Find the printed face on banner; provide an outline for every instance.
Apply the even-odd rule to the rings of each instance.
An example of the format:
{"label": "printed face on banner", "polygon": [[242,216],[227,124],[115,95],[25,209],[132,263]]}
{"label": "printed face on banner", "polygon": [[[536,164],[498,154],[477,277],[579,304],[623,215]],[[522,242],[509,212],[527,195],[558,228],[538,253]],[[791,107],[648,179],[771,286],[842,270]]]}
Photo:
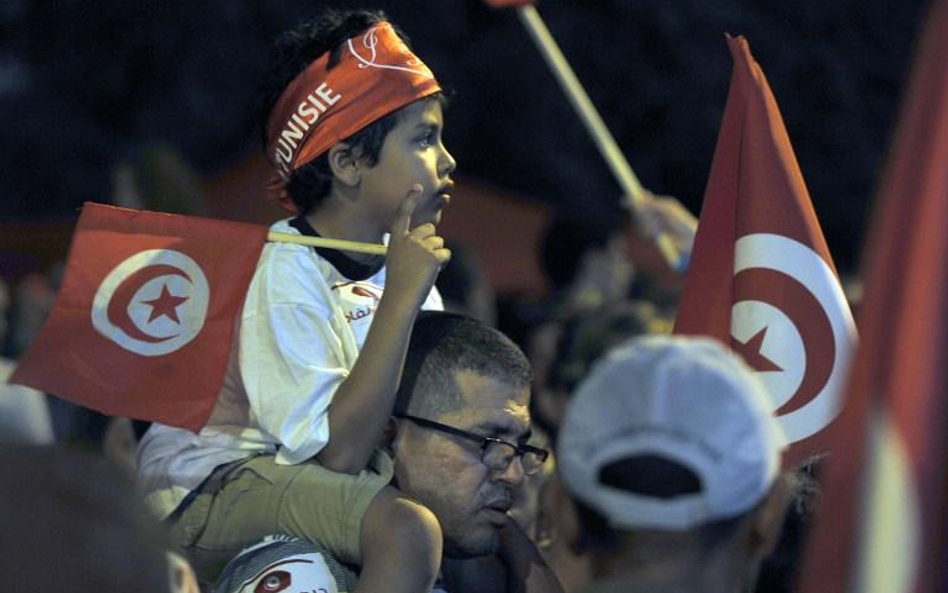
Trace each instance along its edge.
{"label": "printed face on banner", "polygon": [[123,261],[110,272],[99,286],[96,292],[91,313],[93,325],[98,332],[124,349],[143,356],[160,356],[176,351],[194,339],[204,326],[210,295],[209,285],[202,269],[192,258],[178,251],[166,249],[152,249],[139,252]]}
{"label": "printed face on banner", "polygon": [[842,290],[832,270],[815,251],[795,240],[776,234],[758,233],[741,237],[735,245],[734,293],[731,322],[731,345],[760,376],[772,397],[774,408],[791,442],[799,441],[824,429],[840,411],[845,370],[848,368],[855,328]]}
{"label": "printed face on banner", "polygon": [[254,576],[243,583],[235,593],[337,593],[336,582],[322,555],[318,553],[308,553],[295,555],[284,558],[265,567]]}

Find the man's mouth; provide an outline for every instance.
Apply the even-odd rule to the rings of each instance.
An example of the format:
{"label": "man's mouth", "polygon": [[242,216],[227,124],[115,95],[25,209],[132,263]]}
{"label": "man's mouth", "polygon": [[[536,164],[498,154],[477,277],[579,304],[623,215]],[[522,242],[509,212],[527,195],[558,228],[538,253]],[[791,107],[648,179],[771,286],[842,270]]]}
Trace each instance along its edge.
{"label": "man's mouth", "polygon": [[481,509],[491,522],[497,525],[505,525],[508,520],[508,512],[512,506],[512,500],[507,498],[495,501],[483,506]]}

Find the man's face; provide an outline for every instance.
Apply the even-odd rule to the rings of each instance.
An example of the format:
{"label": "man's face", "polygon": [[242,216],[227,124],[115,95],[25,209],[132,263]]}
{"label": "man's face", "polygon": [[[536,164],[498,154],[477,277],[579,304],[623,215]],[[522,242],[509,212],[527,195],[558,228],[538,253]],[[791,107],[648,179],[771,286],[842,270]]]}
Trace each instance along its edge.
{"label": "man's face", "polygon": [[[514,490],[523,483],[523,469],[517,457],[505,471],[492,470],[481,462],[481,449],[476,442],[417,425],[407,420],[400,420],[395,444],[395,474],[399,488],[431,509],[438,518],[444,534],[446,556],[462,558],[489,554],[496,550],[499,540],[499,530],[510,520],[506,513],[513,501]],[[513,443],[524,443],[529,436],[528,387],[515,387],[495,378],[465,371],[455,373],[455,379],[466,403],[462,410],[428,419],[482,436],[498,438]]]}
{"label": "man's face", "polygon": [[436,224],[440,221],[441,210],[448,204],[453,183],[450,176],[457,164],[445,147],[442,138],[443,120],[442,105],[435,99],[423,99],[405,106],[397,113],[397,122],[384,139],[376,165],[364,169],[361,177],[359,203],[365,218],[374,221],[380,232],[388,232],[402,203],[415,183],[421,184],[423,188],[412,217],[412,227],[428,222]]}

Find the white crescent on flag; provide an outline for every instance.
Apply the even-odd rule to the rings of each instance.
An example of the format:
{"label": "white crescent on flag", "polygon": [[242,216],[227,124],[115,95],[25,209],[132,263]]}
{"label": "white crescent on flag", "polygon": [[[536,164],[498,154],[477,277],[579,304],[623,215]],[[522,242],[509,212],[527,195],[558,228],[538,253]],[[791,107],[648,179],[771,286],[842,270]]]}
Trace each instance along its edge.
{"label": "white crescent on flag", "polygon": [[766,233],[757,233],[742,237],[736,242],[734,263],[735,293],[731,316],[732,348],[741,353],[767,386],[776,412],[791,442],[802,440],[822,430],[835,418],[841,407],[845,373],[849,366],[856,335],[855,325],[844,294],[834,273],[822,258],[808,246],[787,237]]}
{"label": "white crescent on flag", "polygon": [[207,279],[200,266],[190,257],[178,251],[167,249],[149,249],[137,253],[118,264],[105,278],[96,291],[91,312],[93,326],[104,336],[128,351],[144,356],[160,356],[176,351],[194,339],[204,326],[210,294]]}

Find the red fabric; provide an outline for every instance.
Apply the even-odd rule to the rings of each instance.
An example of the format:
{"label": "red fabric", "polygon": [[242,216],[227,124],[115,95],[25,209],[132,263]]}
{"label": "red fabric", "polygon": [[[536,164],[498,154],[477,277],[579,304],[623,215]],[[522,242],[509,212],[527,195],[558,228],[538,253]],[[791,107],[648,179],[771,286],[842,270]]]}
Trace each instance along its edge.
{"label": "red fabric", "polygon": [[744,37],[726,38],[735,63],[727,102],[702,208],[690,266],[676,320],[675,333],[714,336],[741,353],[769,386],[777,413],[792,443],[787,461],[793,464],[821,447],[822,430],[838,412],[842,383],[855,337],[852,318],[773,95]]}
{"label": "red fabric", "polygon": [[292,204],[281,190],[282,183],[289,179],[290,172],[310,162],[334,145],[388,114],[412,102],[441,90],[430,69],[412,53],[387,22],[382,22],[345,42],[340,50],[340,61],[331,69],[327,69],[330,56],[328,52],[318,58],[289,84],[275,104],[268,122],[267,137],[267,156],[279,176],[271,183],[271,190],[280,194],[280,203],[292,210]]}
{"label": "red fabric", "polygon": [[63,282],[50,316],[9,381],[24,384],[108,414],[161,422],[197,431],[203,426],[215,403],[227,364],[234,324],[268,232],[263,226],[131,210],[86,203],[75,232]]}
{"label": "red fabric", "polygon": [[533,4],[537,0],[485,0],[486,4],[493,8],[502,8],[516,6],[520,6],[528,4]]}
{"label": "red fabric", "polygon": [[[909,575],[903,586],[888,587],[885,593],[932,593],[948,589],[948,377],[948,121],[948,2],[939,0],[932,6],[880,189],[863,264],[867,291],[859,313],[862,338],[847,395],[849,404],[832,431],[834,453],[826,470],[823,500],[807,556],[801,590],[809,593],[857,590],[865,577],[859,545],[867,541],[866,528],[885,517],[911,517],[915,520],[897,520],[892,530],[879,540],[905,543],[882,564],[887,573]],[[867,470],[875,464],[879,427],[885,425],[901,453],[907,496],[873,507],[866,504],[875,490]]]}

